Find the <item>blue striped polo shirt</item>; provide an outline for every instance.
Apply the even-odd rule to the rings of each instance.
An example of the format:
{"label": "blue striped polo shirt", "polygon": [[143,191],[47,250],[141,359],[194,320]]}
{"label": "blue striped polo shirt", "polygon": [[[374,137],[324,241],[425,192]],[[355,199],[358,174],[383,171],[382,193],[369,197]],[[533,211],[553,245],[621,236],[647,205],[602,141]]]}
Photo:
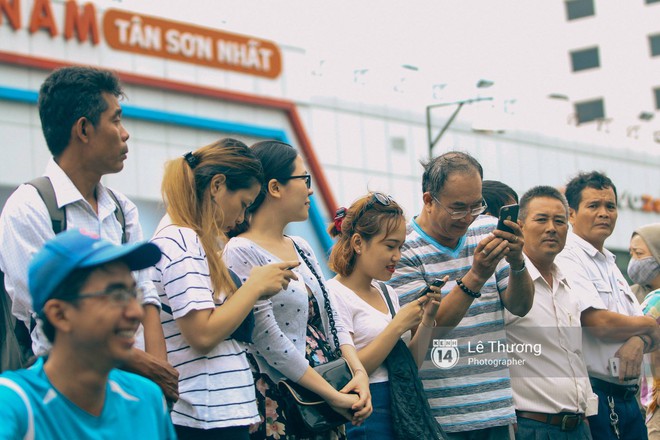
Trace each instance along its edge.
{"label": "blue striped polo shirt", "polygon": [[[459,324],[441,339],[456,340],[460,360],[453,368],[439,369],[430,359],[431,345],[420,374],[432,411],[437,420],[447,432],[469,431],[516,423],[506,352],[500,348],[506,341],[502,303],[499,295],[508,287],[509,264],[503,259],[480,291],[482,296],[474,301]],[[434,280],[449,275],[449,280],[442,290],[444,296],[456,286],[455,280],[465,275],[471,267],[475,248],[496,226],[497,218],[482,215],[475,220],[454,249],[445,247],[426,234],[413,219],[407,226],[407,236],[402,251],[402,257],[389,284],[394,287],[403,305],[418,298],[423,288]]]}

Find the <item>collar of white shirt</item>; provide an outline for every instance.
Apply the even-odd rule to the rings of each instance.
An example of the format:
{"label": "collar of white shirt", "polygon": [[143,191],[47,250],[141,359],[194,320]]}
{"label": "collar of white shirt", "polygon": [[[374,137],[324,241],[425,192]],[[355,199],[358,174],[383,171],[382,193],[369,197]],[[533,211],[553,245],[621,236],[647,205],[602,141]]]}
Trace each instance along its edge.
{"label": "collar of white shirt", "polygon": [[[573,232],[569,230],[568,239],[568,243],[579,247],[580,248],[591,257],[593,258],[600,253],[594,246]],[[604,247],[602,253],[608,261],[614,262],[616,258],[614,254],[605,248]]]}
{"label": "collar of white shirt", "polygon": [[[540,279],[541,279],[545,282],[540,272],[532,262],[527,255],[524,255],[525,260],[525,264],[528,270],[528,272],[533,282],[535,282]],[[566,278],[558,266],[553,262],[551,272],[552,272],[553,280],[557,281],[565,286],[569,286],[568,285]]]}
{"label": "collar of white shirt", "polygon": [[[47,165],[44,175],[50,179],[52,185],[57,198],[58,208],[80,201],[84,201],[84,198],[78,189],[60,166],[51,157]],[[114,201],[111,200],[109,195],[106,196],[107,189],[99,182],[97,186],[97,197],[99,204],[113,213],[116,208]]]}
{"label": "collar of white shirt", "polygon": [[44,175],[50,179],[57,198],[58,208],[62,208],[62,207],[75,202],[79,200],[83,200],[83,196],[68,176],[55,161],[52,157],[47,165]]}

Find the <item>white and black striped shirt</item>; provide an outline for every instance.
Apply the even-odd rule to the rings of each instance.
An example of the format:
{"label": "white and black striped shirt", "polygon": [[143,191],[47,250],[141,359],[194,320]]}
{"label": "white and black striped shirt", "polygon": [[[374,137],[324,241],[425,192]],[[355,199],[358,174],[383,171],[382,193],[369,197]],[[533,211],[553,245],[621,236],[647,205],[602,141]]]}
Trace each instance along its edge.
{"label": "white and black striped shirt", "polygon": [[153,281],[162,302],[161,320],[166,342],[169,362],[179,371],[179,398],[172,412],[172,419],[175,425],[206,429],[235,426],[245,426],[259,421],[255,396],[254,382],[244,350],[238,342],[232,339],[226,339],[205,355],[192,348],[183,336],[175,320],[192,311],[220,307],[226,298],[221,292],[219,304],[214,301],[209,269],[204,250],[194,230],[173,225],[164,219],[152,241],[160,247],[163,257],[157,265],[151,269]]}

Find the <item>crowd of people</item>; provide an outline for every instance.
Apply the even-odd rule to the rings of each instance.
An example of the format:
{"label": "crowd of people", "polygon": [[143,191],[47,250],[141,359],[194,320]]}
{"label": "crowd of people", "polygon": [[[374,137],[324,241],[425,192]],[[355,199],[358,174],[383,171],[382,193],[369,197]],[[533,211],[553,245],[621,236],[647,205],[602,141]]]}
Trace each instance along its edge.
{"label": "crowd of people", "polygon": [[[102,176],[123,170],[129,134],[122,124],[122,87],[113,72],[89,67],[67,67],[52,72],[40,88],[38,106],[43,132],[52,157],[45,170],[46,189],[31,182],[20,186],[9,198],[0,216],[0,268],[4,274],[4,342],[0,361],[5,371],[0,377],[0,438],[361,439],[660,439],[660,396],[660,223],[641,226],[632,233],[628,274],[636,285],[631,288],[604,244],[617,225],[616,185],[602,171],[581,172],[568,181],[564,192],[540,184],[520,196],[503,182],[483,180],[483,166],[467,152],[449,151],[424,163],[421,211],[408,218],[393,197],[374,191],[337,210],[328,232],[337,239],[328,260],[335,277],[328,280],[309,242],[284,233],[289,223],[307,221],[313,180],[297,150],[281,141],[265,140],[250,146],[227,137],[166,162],[162,185],[166,213],[149,242],[144,240],[134,203],[101,183]],[[304,428],[282,383],[296,383],[344,420],[321,432]],[[338,389],[315,368],[344,358],[352,377]],[[517,216],[497,220],[502,207],[519,209]]]}

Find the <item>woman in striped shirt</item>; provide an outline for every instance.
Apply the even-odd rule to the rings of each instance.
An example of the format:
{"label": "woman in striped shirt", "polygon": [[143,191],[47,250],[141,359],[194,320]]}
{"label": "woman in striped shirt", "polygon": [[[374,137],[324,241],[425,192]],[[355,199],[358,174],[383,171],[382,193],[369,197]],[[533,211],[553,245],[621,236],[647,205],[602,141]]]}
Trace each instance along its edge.
{"label": "woman in striped shirt", "polygon": [[169,361],[179,372],[179,401],[173,406],[172,419],[180,439],[232,438],[248,439],[248,425],[259,422],[253,381],[246,355],[236,338],[249,342],[254,321],[250,311],[257,300],[267,298],[287,287],[290,280],[296,278],[289,268],[298,264],[295,260],[255,268],[241,287],[234,279],[221,259],[221,246],[226,233],[243,219],[245,210],[259,194],[263,177],[261,164],[241,141],[224,139],[166,163],[162,189],[168,212],[162,220],[152,241],[161,248],[164,257],[152,270],[152,278],[162,302],[161,320],[166,340]]}

